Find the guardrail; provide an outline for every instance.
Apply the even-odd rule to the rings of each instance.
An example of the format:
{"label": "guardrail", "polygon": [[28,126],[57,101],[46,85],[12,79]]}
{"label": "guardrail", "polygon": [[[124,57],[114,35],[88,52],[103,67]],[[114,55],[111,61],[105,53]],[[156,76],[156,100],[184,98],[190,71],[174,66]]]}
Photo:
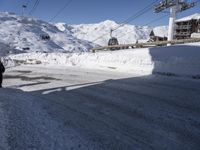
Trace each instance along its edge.
{"label": "guardrail", "polygon": [[189,43],[200,42],[200,38],[190,38],[190,39],[174,40],[170,41],[166,41],[152,42],[141,43],[129,44],[122,44],[118,45],[110,46],[97,47],[90,50],[93,52],[104,50],[106,51],[107,50],[119,50],[126,49],[141,48],[152,47],[159,46],[163,46],[169,44],[173,45],[178,44]]}

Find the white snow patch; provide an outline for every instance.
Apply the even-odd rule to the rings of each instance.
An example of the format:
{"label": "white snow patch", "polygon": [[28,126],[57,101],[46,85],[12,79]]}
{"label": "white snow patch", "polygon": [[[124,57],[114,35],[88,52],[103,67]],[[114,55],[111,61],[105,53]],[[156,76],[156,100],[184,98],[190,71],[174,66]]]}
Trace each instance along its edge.
{"label": "white snow patch", "polygon": [[195,14],[181,18],[181,19],[176,20],[176,22],[179,22],[186,21],[194,19],[195,20],[199,20],[200,18],[200,13],[195,13]]}
{"label": "white snow patch", "polygon": [[192,33],[191,36],[193,38],[200,38],[200,33]]}

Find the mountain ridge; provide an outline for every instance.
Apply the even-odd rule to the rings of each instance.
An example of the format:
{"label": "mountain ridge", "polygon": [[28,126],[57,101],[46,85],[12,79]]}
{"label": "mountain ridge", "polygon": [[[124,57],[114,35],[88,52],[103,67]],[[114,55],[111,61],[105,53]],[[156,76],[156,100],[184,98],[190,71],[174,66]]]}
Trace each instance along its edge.
{"label": "mountain ridge", "polygon": [[91,48],[93,44],[87,41],[82,40],[78,39],[68,32],[62,32],[56,28],[53,24],[48,23],[44,21],[33,18],[20,16],[10,13],[0,12],[0,31],[1,43],[5,43],[5,44],[10,46],[10,49],[16,49],[20,52],[54,52],[82,52],[87,51]]}
{"label": "mountain ridge", "polygon": [[[100,45],[107,45],[107,43],[110,37],[110,30],[118,27],[121,25],[111,20],[105,20],[105,21],[97,23],[84,24],[74,25],[68,25],[64,23],[56,23],[55,26],[60,30],[64,32],[69,30],[71,31],[72,35],[79,39],[86,40],[94,43]],[[149,35],[152,30],[154,30],[155,34],[159,36],[167,36],[168,27],[166,26],[155,27],[145,26],[138,26],[129,24],[125,24],[117,30],[113,32],[113,36],[119,39],[119,43],[124,44],[134,43],[139,40],[140,41],[144,42],[148,40],[149,40]],[[102,37],[100,39],[96,40],[96,39],[100,37]]]}

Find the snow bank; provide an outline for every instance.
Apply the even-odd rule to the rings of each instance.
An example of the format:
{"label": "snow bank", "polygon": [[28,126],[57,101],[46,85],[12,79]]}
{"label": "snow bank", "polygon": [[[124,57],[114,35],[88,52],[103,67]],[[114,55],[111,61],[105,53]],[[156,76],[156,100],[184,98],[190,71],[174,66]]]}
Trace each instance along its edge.
{"label": "snow bank", "polygon": [[88,53],[73,53],[69,54],[57,53],[34,53],[22,54],[11,56],[11,59],[15,61],[16,63],[29,64],[38,64],[55,66],[74,66],[86,68],[108,69],[112,69],[118,71],[127,71],[138,72],[136,73],[143,72],[141,73],[147,72],[147,73],[151,72],[153,65],[151,59],[151,57],[148,52],[148,49],[144,49],[142,50],[130,50],[114,52],[110,52]]}
{"label": "snow bank", "polygon": [[86,68],[107,69],[118,71],[127,72],[132,72],[137,74],[146,75],[154,73],[157,74],[161,74],[179,76],[200,76],[200,46],[196,44],[192,45],[182,45],[166,47],[157,48],[153,48],[137,49],[116,51],[110,52],[84,53],[73,53],[69,54],[57,53],[34,53],[14,55],[10,57],[13,61],[19,64],[32,64],[49,65],[57,67],[60,66],[74,66]]}
{"label": "snow bank", "polygon": [[200,38],[200,33],[192,33],[191,36],[193,38]]}
{"label": "snow bank", "polygon": [[154,63],[154,67],[153,72],[154,74],[158,74],[172,76],[182,76],[196,78],[200,78],[200,43],[191,43],[193,44],[185,45],[179,45],[167,47],[158,48],[150,49],[150,54]]}

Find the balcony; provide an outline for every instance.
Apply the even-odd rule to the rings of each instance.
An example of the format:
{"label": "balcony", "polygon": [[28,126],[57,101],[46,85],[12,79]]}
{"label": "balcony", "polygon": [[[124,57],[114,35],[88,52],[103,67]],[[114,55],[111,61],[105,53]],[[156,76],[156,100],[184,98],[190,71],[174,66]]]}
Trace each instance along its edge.
{"label": "balcony", "polygon": [[175,36],[190,36],[192,34],[189,32],[177,32],[176,31]]}
{"label": "balcony", "polygon": [[182,30],[183,29],[191,29],[192,27],[192,25],[178,25],[180,26],[176,26],[176,29]]}

